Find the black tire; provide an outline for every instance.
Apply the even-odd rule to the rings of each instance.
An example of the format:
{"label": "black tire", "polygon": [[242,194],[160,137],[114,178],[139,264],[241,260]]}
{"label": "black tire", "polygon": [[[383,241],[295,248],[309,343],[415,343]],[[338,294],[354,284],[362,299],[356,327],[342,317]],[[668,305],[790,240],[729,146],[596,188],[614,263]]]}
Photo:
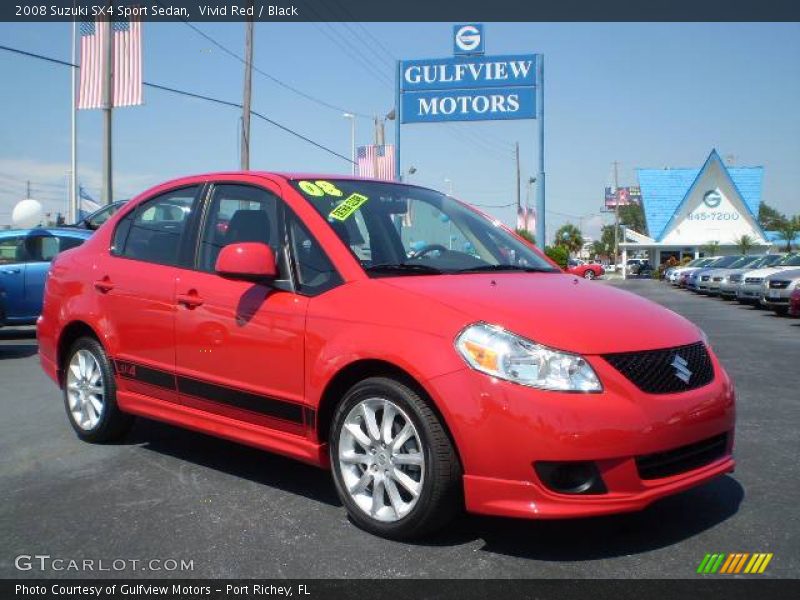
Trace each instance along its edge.
{"label": "black tire", "polygon": [[[64,375],[63,396],[68,419],[77,436],[84,441],[94,443],[112,442],[121,438],[128,432],[134,421],[134,417],[121,411],[118,407],[116,399],[116,385],[114,371],[110,361],[103,347],[96,339],[89,337],[81,337],[72,345],[64,363]],[[103,395],[103,407],[97,422],[92,428],[84,428],[77,423],[70,407],[68,385],[70,364],[73,358],[80,351],[87,351],[93,356],[100,370],[101,376],[101,384],[104,390]]]}
{"label": "black tire", "polygon": [[589,269],[587,269],[584,273],[584,278],[589,280],[593,280],[596,276],[593,270]]}
{"label": "black tire", "polygon": [[[361,528],[380,537],[399,540],[407,540],[423,537],[443,527],[463,510],[463,490],[461,466],[453,445],[436,414],[425,400],[413,389],[400,381],[385,377],[372,377],[358,383],[347,392],[333,415],[329,440],[331,463],[336,490],[352,521]],[[417,502],[407,515],[394,522],[382,522],[370,516],[356,504],[345,486],[338,459],[340,434],[346,418],[353,407],[363,400],[376,397],[389,399],[408,415],[417,431],[421,442],[425,463],[425,477]]]}
{"label": "black tire", "polygon": [[773,308],[774,312],[779,316],[784,317],[788,315],[788,306],[779,306]]}

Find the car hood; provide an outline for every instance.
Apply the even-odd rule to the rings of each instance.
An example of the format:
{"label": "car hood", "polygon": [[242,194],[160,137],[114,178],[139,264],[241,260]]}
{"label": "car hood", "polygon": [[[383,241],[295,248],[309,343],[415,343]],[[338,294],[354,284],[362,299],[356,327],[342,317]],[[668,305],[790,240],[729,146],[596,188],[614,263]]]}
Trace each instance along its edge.
{"label": "car hood", "polygon": [[774,273],[767,278],[769,279],[782,280],[786,280],[791,281],[800,280],[800,269],[796,268],[793,268],[789,270],[782,270],[778,272]]}
{"label": "car hood", "polygon": [[791,270],[797,267],[786,266],[782,267],[778,266],[773,266],[773,267],[751,270],[745,272],[745,277],[751,278],[764,278],[768,276],[782,271]]}
{"label": "car hood", "polygon": [[673,312],[655,303],[607,284],[584,280],[571,275],[551,273],[496,273],[431,276],[386,277],[382,282],[451,307],[465,314],[468,323],[482,321],[498,325],[534,341],[554,348],[585,354],[599,354],[673,347],[699,341],[703,335],[695,325]]}

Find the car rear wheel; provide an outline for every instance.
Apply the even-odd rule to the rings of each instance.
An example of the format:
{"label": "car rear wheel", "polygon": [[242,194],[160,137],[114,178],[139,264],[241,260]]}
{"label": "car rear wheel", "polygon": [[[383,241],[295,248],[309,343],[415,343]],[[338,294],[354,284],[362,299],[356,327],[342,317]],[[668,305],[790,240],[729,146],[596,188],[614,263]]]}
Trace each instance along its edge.
{"label": "car rear wheel", "polygon": [[590,280],[595,279],[596,275],[592,269],[587,269],[584,274],[584,278]]}
{"label": "car rear wheel", "polygon": [[330,455],[336,489],[352,520],[360,527],[379,536],[396,539],[410,539],[426,535],[448,523],[461,509],[461,468],[453,446],[437,416],[415,390],[400,381],[377,376],[363,381],[351,388],[335,411],[330,432]]}
{"label": "car rear wheel", "polygon": [[116,390],[113,369],[102,346],[94,338],[84,337],[77,340],[70,350],[65,367],[64,384],[64,400],[69,421],[79,438],[89,442],[106,442],[115,440],[123,436],[130,428],[133,422],[133,417],[120,411],[116,402]]}

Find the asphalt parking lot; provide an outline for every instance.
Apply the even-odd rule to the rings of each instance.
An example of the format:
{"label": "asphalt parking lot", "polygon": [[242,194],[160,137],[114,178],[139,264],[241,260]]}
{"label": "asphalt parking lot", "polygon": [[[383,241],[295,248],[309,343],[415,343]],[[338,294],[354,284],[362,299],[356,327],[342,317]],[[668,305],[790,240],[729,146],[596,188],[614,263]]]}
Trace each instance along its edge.
{"label": "asphalt parking lot", "polygon": [[[537,577],[598,578],[692,577],[706,552],[771,552],[775,555],[763,577],[796,577],[800,569],[800,545],[797,500],[800,489],[800,378],[800,322],[736,304],[698,296],[649,280],[595,283],[619,286],[652,299],[701,325],[738,388],[737,471],[705,486],[661,501],[640,513],[584,520],[537,522],[465,516],[439,536],[418,544],[395,543],[372,537],[351,525],[338,501],[329,474],[282,458],[151,421],[139,420],[125,442],[97,447],[79,442],[68,425],[60,394],[39,368],[33,329],[0,329],[0,536],[3,540],[0,577],[144,576],[149,577],[432,577],[509,578]],[[43,554],[67,559],[192,560],[191,572],[151,572],[129,569],[121,572],[17,571],[13,560],[19,555]]]}

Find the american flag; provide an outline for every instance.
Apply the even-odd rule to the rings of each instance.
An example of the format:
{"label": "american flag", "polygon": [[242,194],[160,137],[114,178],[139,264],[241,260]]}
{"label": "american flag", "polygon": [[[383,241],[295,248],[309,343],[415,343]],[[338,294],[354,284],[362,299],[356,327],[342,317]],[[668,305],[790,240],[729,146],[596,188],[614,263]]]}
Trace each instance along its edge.
{"label": "american flag", "polygon": [[357,151],[357,163],[359,176],[369,178],[388,180],[394,180],[396,177],[395,162],[395,149],[393,145],[369,145],[365,146],[360,146]]}
{"label": "american flag", "polygon": [[525,207],[519,207],[517,213],[517,223],[516,228],[519,230],[525,230],[535,235],[535,211],[533,208]]}
{"label": "american flag", "polygon": [[[142,63],[141,22],[137,20],[112,21],[113,41],[113,94],[112,105],[116,107],[142,104]],[[83,109],[103,108],[103,81],[105,70],[106,57],[103,51],[104,39],[107,34],[107,22],[98,19],[94,22],[84,20],[80,24],[80,52],[81,56],[80,83],[78,97],[78,108]]]}

